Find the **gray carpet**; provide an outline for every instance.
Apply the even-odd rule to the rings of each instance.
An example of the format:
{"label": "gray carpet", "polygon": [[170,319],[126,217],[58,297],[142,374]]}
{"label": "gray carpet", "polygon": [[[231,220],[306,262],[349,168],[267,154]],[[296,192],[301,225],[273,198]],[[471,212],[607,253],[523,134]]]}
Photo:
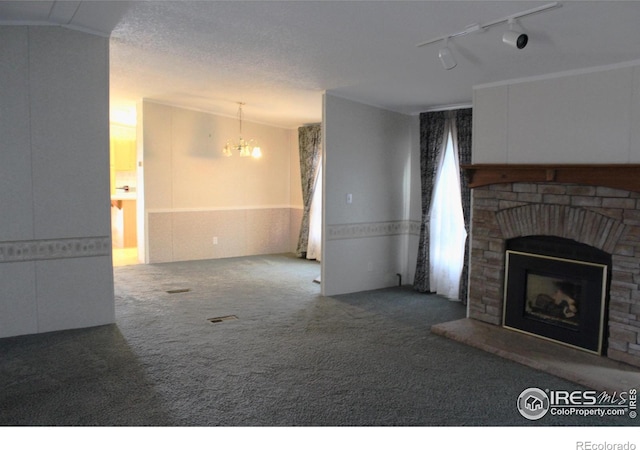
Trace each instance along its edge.
{"label": "gray carpet", "polygon": [[[465,306],[436,296],[418,294],[407,286],[326,298],[320,295],[320,286],[312,281],[319,275],[319,265],[287,254],[218,260],[120,267],[115,268],[117,324],[113,325],[0,340],[0,425],[276,426],[424,426],[633,425],[629,418],[545,417],[535,423],[522,418],[515,407],[518,395],[527,387],[574,390],[580,386],[430,333],[431,325],[465,317]],[[234,314],[238,319],[212,323],[206,319]],[[189,289],[172,295],[165,291]]]}

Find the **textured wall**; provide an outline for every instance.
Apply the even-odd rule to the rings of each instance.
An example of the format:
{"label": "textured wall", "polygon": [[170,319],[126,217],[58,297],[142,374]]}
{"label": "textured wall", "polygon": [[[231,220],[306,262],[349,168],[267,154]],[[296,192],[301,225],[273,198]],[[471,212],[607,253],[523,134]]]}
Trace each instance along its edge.
{"label": "textured wall", "polygon": [[[323,253],[323,294],[330,295],[374,289],[396,285],[398,281],[397,274],[401,274],[404,282],[410,283],[408,265],[415,266],[415,252],[407,250],[409,243],[416,241],[411,234],[412,202],[418,151],[415,136],[417,118],[373,107],[330,95],[325,96],[325,207],[323,231],[325,238]],[[352,203],[347,203],[346,194],[352,194]]]}
{"label": "textured wall", "polygon": [[570,75],[562,74],[532,81],[505,83],[497,86],[477,87],[474,91],[474,128],[473,163],[640,163],[640,67],[594,69],[590,72]]}
{"label": "textured wall", "polygon": [[111,264],[109,198],[109,86],[108,39],[57,27],[0,27],[0,123],[0,203],[2,207],[0,220],[0,337],[106,324],[114,321],[113,277]]}

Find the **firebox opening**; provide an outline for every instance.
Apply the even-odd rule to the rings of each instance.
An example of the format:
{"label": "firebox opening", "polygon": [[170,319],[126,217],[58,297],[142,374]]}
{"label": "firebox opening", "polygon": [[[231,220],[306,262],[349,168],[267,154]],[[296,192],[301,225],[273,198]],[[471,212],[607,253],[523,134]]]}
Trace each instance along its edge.
{"label": "firebox opening", "polygon": [[608,298],[611,266],[611,255],[598,249],[569,239],[546,236],[527,236],[507,241],[503,326],[512,329],[602,355],[605,348]]}

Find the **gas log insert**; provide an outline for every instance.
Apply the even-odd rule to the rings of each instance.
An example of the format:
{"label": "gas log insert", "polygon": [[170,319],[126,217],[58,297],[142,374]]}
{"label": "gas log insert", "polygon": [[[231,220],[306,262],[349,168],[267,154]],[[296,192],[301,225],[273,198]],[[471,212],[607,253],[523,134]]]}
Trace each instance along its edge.
{"label": "gas log insert", "polygon": [[605,329],[611,265],[611,255],[598,249],[569,239],[545,236],[529,236],[507,240],[503,327],[533,335],[601,355],[605,347],[606,333]]}

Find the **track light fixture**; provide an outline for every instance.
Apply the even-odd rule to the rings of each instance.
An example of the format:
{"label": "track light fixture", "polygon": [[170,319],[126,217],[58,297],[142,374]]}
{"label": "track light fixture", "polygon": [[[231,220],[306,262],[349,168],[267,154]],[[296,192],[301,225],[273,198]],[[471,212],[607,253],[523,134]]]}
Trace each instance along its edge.
{"label": "track light fixture", "polygon": [[447,45],[448,43],[448,38],[444,40],[444,45],[439,51],[439,58],[444,68],[447,70],[453,69],[457,64],[454,58]]}
{"label": "track light fixture", "polygon": [[509,45],[518,49],[523,49],[527,45],[528,41],[528,35],[524,33],[514,30],[514,19],[510,18],[508,24],[509,22],[509,30],[504,33],[502,38],[503,42]]}
{"label": "track light fixture", "polygon": [[528,35],[522,32],[515,30],[514,26],[517,19],[539,13],[562,6],[559,2],[553,2],[515,14],[502,18],[497,19],[483,24],[473,24],[458,32],[446,35],[417,44],[417,48],[440,41],[444,41],[444,45],[439,51],[438,55],[445,69],[449,70],[455,67],[457,64],[452,54],[447,45],[449,39],[460,37],[465,35],[487,30],[491,27],[503,23],[509,23],[509,30],[504,33],[502,37],[503,42],[518,49],[522,49],[528,44]]}

